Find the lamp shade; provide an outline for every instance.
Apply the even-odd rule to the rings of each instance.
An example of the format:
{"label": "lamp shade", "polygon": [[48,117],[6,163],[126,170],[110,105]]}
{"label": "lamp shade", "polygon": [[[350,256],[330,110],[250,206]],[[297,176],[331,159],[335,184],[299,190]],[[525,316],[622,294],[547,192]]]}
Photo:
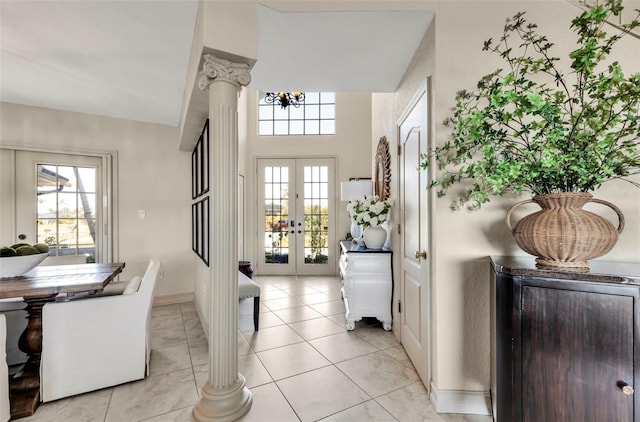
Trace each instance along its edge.
{"label": "lamp shade", "polygon": [[368,180],[352,180],[354,181],[341,182],[341,201],[349,201],[355,198],[363,197],[361,196],[365,195],[372,195],[373,190],[373,186],[372,181]]}

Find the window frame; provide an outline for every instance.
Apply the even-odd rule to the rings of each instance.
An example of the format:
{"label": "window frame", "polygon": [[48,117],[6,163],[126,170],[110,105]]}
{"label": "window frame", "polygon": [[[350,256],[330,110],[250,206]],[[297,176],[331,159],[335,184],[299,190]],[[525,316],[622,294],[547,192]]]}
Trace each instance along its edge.
{"label": "window frame", "polygon": [[[282,109],[280,105],[266,102],[264,92],[258,90],[258,95],[256,119],[258,136],[323,136],[336,134],[336,99],[335,92],[311,92],[305,93],[305,98],[299,107],[292,106]],[[292,129],[292,124],[300,127]],[[314,99],[317,93],[317,101]],[[317,111],[312,109],[317,107]],[[323,123],[328,126],[323,127]]]}

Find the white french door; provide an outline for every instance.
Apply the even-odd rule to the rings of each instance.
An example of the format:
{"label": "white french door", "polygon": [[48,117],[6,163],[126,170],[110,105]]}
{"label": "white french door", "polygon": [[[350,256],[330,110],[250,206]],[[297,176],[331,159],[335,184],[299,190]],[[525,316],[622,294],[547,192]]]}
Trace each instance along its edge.
{"label": "white french door", "polygon": [[16,203],[15,242],[36,243],[45,243],[49,245],[51,256],[88,254],[95,262],[103,262],[107,259],[104,231],[100,229],[104,223],[103,216],[103,166],[101,157],[46,153],[26,151],[16,151],[16,181],[15,190]]}
{"label": "white french door", "polygon": [[258,167],[258,251],[256,267],[259,274],[280,275],[335,275],[336,262],[335,257],[336,249],[334,211],[335,207],[334,194],[334,160],[330,158],[313,158],[311,159],[258,159]]}

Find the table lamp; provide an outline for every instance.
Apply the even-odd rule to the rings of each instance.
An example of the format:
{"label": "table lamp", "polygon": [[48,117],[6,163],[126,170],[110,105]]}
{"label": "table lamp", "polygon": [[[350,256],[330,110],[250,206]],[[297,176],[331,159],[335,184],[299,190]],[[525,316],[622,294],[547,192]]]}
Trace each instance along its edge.
{"label": "table lamp", "polygon": [[[341,201],[347,202],[367,195],[371,196],[373,192],[373,184],[371,180],[351,179],[349,181],[341,182]],[[353,239],[357,239],[362,237],[362,227],[357,224],[351,218],[351,227],[350,232]]]}

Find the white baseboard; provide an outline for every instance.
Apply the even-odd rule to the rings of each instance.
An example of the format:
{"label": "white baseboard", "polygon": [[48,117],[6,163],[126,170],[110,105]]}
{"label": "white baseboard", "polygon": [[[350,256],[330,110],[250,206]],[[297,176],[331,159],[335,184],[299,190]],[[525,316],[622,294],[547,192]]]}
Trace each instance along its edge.
{"label": "white baseboard", "polygon": [[154,297],[153,304],[155,306],[174,304],[180,303],[191,302],[195,299],[193,293],[181,293],[183,294],[178,294],[159,296]]}
{"label": "white baseboard", "polygon": [[431,389],[430,400],[434,406],[437,413],[477,414],[478,415],[491,415],[491,402],[489,392],[477,391],[443,390],[438,390],[431,381]]}
{"label": "white baseboard", "polygon": [[194,300],[196,311],[198,315],[200,321],[205,333],[206,337],[208,341],[209,339],[208,320],[201,314],[200,307],[197,297],[194,296]]}

